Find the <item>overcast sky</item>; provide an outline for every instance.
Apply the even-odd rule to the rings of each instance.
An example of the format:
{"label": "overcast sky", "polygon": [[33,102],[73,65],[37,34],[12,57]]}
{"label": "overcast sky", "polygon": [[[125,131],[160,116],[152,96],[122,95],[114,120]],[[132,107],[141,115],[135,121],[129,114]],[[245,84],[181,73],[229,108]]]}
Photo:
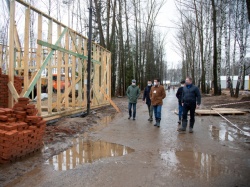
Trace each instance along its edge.
{"label": "overcast sky", "polygon": [[169,64],[172,64],[172,61],[176,66],[181,60],[181,58],[176,52],[178,49],[175,48],[173,44],[175,41],[174,36],[176,32],[176,25],[173,23],[176,22],[178,19],[178,13],[175,4],[175,0],[167,0],[167,1],[161,9],[159,14],[157,18],[157,23],[158,27],[156,27],[156,28],[161,30],[163,33],[167,33],[166,42],[166,47],[165,45],[166,53],[166,57]]}

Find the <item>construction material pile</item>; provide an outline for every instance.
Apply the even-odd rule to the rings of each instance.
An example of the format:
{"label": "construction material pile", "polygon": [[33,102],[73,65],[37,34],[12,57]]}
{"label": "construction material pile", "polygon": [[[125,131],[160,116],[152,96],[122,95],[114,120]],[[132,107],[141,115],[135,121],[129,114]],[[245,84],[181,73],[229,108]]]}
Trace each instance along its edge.
{"label": "construction material pile", "polygon": [[[2,74],[2,71],[0,67],[0,107],[7,108],[8,106],[8,84],[9,80],[8,75],[6,75]],[[22,87],[23,77],[15,76],[14,76],[14,86],[18,94],[20,94],[22,91]]]}
{"label": "construction material pile", "polygon": [[38,111],[33,104],[29,104],[29,98],[19,98],[17,103],[14,105],[13,109],[5,108],[0,108],[0,163],[5,163],[16,160],[23,157],[28,154],[32,153],[39,150],[43,145],[42,141],[45,131],[46,125],[46,121],[43,120],[42,117],[37,116]]}

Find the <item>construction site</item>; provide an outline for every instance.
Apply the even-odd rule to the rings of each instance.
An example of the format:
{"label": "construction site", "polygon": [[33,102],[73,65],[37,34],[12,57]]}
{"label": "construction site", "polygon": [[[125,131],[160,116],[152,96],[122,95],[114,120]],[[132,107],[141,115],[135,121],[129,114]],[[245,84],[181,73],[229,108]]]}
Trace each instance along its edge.
{"label": "construction site", "polygon": [[[224,89],[221,96],[213,96],[209,94],[202,94],[202,100],[200,108],[196,110],[196,119],[193,133],[177,133],[178,123],[178,101],[176,97],[176,90],[166,90],[166,97],[163,101],[161,127],[157,128],[148,119],[148,107],[143,101],[143,89],[137,101],[137,115],[135,120],[128,120],[128,100],[126,96],[111,97],[111,72],[111,59],[112,55],[110,51],[33,6],[21,0],[11,0],[9,6],[8,44],[0,44],[0,187],[25,186],[94,186],[172,186],[230,186],[247,187],[250,183],[249,173],[250,169],[250,96],[249,91],[241,91],[238,98],[230,97],[229,89]],[[23,11],[23,17],[17,18],[16,9]],[[30,26],[32,21],[35,31]]]}

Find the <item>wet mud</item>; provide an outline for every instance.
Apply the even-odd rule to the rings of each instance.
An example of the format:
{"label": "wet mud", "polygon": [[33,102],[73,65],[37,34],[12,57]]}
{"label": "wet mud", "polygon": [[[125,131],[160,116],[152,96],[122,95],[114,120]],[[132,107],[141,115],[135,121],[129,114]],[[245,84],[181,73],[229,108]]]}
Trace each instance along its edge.
{"label": "wet mud", "polygon": [[[249,174],[250,172],[250,143],[248,143],[250,136],[250,127],[249,120],[246,115],[244,123],[234,123],[244,131],[240,131],[218,116],[196,116],[196,120],[193,133],[188,133],[181,134],[177,132],[178,124],[177,125],[178,117],[174,112],[177,107],[178,103],[175,97],[175,93],[171,90],[167,95],[162,110],[161,128],[157,128],[152,125],[155,123],[147,121],[148,117],[147,106],[140,100],[137,105],[137,116],[135,121],[127,119],[127,100],[124,98],[115,98],[114,101],[122,108],[122,113],[113,115],[110,109],[105,114],[105,110],[97,111],[90,118],[82,119],[65,119],[64,123],[49,127],[51,131],[48,131],[44,149],[38,154],[23,161],[18,162],[4,168],[0,168],[0,172],[6,172],[14,177],[4,181],[3,176],[0,180],[0,186],[16,186],[20,187],[35,186],[51,186],[55,187],[64,186],[88,187],[105,186],[133,186],[165,186],[173,187],[186,186],[226,186],[249,186],[250,182]],[[228,116],[233,118],[237,121],[240,116]],[[205,107],[206,99],[202,106]],[[74,131],[80,132],[75,134]],[[20,170],[24,167],[24,171]]]}

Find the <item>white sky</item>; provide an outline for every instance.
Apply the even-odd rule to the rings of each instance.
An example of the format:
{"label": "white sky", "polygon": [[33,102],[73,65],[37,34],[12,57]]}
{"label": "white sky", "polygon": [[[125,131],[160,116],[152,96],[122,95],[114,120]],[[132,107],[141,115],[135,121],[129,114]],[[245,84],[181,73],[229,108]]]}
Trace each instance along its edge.
{"label": "white sky", "polygon": [[157,18],[157,25],[162,26],[160,27],[156,27],[156,28],[161,30],[163,33],[167,33],[166,40],[166,47],[165,45],[166,53],[166,58],[168,62],[169,65],[173,63],[176,66],[180,61],[181,63],[181,57],[174,51],[178,51],[179,50],[175,48],[173,44],[175,41],[174,34],[175,36],[176,29],[170,27],[175,27],[177,26],[173,23],[178,21],[178,13],[175,4],[175,0],[167,0],[167,1],[161,9]]}

